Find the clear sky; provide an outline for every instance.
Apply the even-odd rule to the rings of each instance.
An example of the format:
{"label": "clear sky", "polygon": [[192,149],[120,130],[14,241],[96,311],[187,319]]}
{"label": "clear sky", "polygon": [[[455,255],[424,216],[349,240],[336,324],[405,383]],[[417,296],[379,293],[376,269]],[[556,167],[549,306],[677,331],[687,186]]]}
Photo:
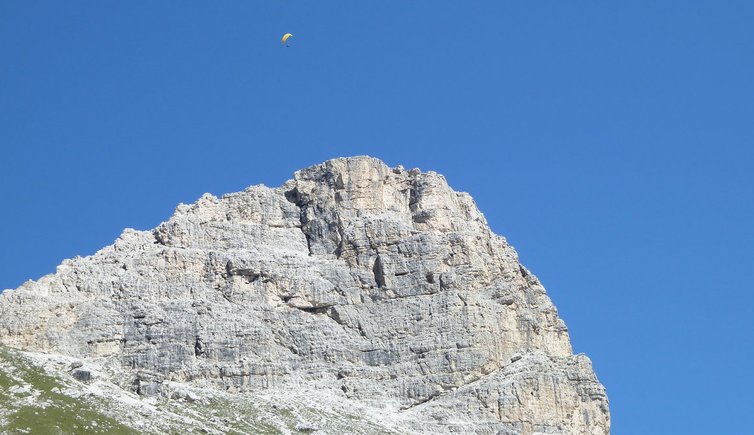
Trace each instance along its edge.
{"label": "clear sky", "polygon": [[[63,258],[91,254],[113,241],[125,227],[150,229],[169,217],[178,202],[194,202],[204,191],[222,195],[254,184],[281,185],[297,169],[334,157],[368,154],[396,164],[444,173],[453,188],[471,193],[493,227],[516,247],[524,264],[540,277],[570,329],[575,351],[588,353],[610,397],[614,434],[739,433],[753,427],[754,219],[754,2],[746,1],[343,1],[3,1],[0,11],[0,290],[52,272]],[[293,32],[290,48],[281,46],[280,37]]]}

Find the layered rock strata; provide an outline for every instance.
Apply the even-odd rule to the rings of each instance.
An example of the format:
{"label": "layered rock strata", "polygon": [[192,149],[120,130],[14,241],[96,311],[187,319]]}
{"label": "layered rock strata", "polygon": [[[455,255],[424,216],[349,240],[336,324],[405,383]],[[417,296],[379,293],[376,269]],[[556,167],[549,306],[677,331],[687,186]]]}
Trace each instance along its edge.
{"label": "layered rock strata", "polygon": [[372,157],[334,159],[298,172],[278,189],[259,185],[218,198],[207,193],[192,205],[179,205],[172,217],[152,231],[125,230],[115,243],[88,257],[65,260],[55,273],[0,295],[0,343],[23,349],[118,361],[132,388],[144,395],[160,394],[162,381],[201,383],[231,391],[310,388],[381,409],[400,431],[429,432],[608,434],[610,421],[607,396],[585,355],[573,355],[567,329],[538,279],[520,264],[516,253],[503,237],[493,234],[469,194],[452,191],[441,174],[389,167]]}

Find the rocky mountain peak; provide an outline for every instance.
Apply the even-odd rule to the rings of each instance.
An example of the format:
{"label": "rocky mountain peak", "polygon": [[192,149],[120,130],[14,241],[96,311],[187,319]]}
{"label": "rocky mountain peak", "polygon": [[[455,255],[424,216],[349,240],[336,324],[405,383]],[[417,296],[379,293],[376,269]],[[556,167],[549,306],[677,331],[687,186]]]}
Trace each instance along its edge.
{"label": "rocky mountain peak", "polygon": [[243,395],[284,391],[290,397],[304,397],[314,391],[328,402],[377,410],[386,429],[402,432],[551,433],[609,434],[609,414],[606,394],[585,355],[573,355],[567,329],[538,280],[519,263],[516,253],[504,238],[492,233],[470,195],[453,191],[440,174],[389,167],[371,156],[335,159],[301,170],[279,188],[256,186],[220,197],[204,194],[195,204],[178,206],[173,216],[152,231],[126,230],[115,243],[91,256],[63,261],[56,273],[0,295],[0,343],[23,349],[112,362],[122,373],[120,387],[145,396],[169,396],[170,381]]}

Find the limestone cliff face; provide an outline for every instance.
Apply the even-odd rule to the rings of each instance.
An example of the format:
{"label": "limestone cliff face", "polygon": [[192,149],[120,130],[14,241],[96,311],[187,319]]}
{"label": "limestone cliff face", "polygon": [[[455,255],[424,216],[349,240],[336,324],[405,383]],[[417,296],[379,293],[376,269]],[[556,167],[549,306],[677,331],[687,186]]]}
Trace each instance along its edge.
{"label": "limestone cliff face", "polygon": [[0,295],[0,343],[24,349],[117,360],[140,394],[159,394],[162,380],[205,382],[219,388],[241,391],[309,386],[341,398],[379,408],[404,431],[427,432],[609,434],[608,400],[585,355],[572,355],[568,332],[539,281],[520,264],[513,248],[501,237],[493,234],[469,194],[454,192],[440,174],[389,167],[375,158],[357,157],[329,161],[300,171],[280,188],[257,186],[218,198],[206,194],[193,205],[180,205],[172,217],[153,231],[126,230],[115,243],[89,257],[63,261],[56,273]]}

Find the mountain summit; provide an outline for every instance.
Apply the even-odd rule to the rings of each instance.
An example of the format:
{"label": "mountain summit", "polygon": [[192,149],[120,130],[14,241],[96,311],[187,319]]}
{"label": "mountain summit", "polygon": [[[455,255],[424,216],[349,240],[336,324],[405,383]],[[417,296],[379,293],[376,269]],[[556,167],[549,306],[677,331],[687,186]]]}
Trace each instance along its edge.
{"label": "mountain summit", "polygon": [[[0,294],[0,344],[22,350],[37,360],[58,359],[57,367],[75,361],[60,372],[82,391],[98,387],[152,407],[150,412],[163,412],[175,400],[196,412],[244,397],[248,401],[227,424],[213,420],[205,432],[282,432],[352,433],[609,434],[610,420],[607,396],[585,355],[573,355],[567,329],[537,278],[521,265],[513,248],[492,232],[469,194],[452,191],[441,174],[389,167],[376,158],[354,157],[331,160],[296,172],[293,179],[274,189],[260,185],[220,197],[205,194],[195,204],[178,206],[173,216],[152,231],[125,230],[115,243],[88,257],[65,260],[53,274]],[[143,432],[166,430],[145,416],[141,426],[121,417],[120,423]],[[190,416],[173,423],[195,431],[202,422]],[[240,420],[249,425],[233,429]]]}

